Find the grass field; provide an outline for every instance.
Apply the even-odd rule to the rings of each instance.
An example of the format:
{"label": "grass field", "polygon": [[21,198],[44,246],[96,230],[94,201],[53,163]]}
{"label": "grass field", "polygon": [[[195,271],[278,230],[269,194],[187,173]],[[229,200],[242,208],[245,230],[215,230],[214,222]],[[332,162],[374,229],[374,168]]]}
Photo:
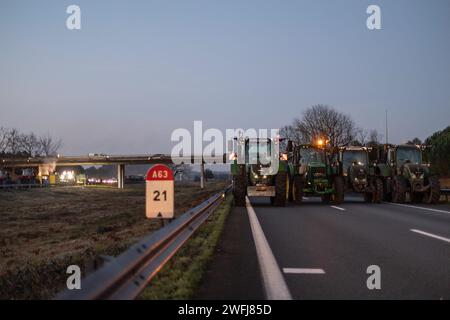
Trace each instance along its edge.
{"label": "grass field", "polygon": [[[98,255],[117,255],[143,236],[160,227],[160,221],[150,221],[145,219],[145,185],[131,185],[122,190],[105,187],[75,187],[53,188],[0,192],[0,299],[43,299],[50,298],[65,286],[67,265],[78,264],[85,273],[91,268]],[[224,188],[226,183],[206,184],[205,190],[201,190],[198,185],[175,185],[175,206],[176,216],[195,206],[216,192]]]}

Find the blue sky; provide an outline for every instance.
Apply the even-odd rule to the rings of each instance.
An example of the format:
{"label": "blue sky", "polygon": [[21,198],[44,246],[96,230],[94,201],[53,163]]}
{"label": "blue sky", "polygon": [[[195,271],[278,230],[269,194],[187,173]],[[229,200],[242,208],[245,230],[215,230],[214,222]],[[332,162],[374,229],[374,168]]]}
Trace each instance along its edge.
{"label": "blue sky", "polygon": [[[205,128],[275,128],[288,124],[312,104],[327,104],[351,115],[359,126],[384,132],[384,109],[389,109],[391,142],[398,143],[417,136],[422,139],[450,124],[450,0],[417,1],[395,0],[290,1],[246,0],[217,1],[196,0],[174,1],[44,1],[0,0],[0,125],[40,133],[49,133],[63,140],[65,154],[83,154],[91,152],[123,153],[169,152],[174,144],[170,142],[170,133],[177,128],[192,128],[194,120],[203,120]],[[82,14],[82,30],[72,32],[65,27],[66,9],[71,4],[80,5]],[[382,31],[369,31],[366,27],[366,9],[369,4],[379,4],[382,14]]]}

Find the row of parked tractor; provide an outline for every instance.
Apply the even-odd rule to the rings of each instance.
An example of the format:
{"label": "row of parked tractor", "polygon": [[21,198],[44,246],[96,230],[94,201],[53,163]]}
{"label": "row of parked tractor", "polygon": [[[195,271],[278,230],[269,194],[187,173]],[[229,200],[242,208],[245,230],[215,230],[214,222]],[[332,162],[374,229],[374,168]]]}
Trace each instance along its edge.
{"label": "row of parked tractor", "polygon": [[[236,140],[236,151],[232,155],[231,171],[233,176],[233,185],[235,204],[239,206],[245,206],[246,196],[270,197],[272,204],[283,207],[290,201],[299,204],[307,197],[320,197],[324,203],[339,204],[343,202],[346,193],[359,193],[363,195],[366,202],[375,203],[386,201],[398,203],[410,202],[436,204],[440,198],[440,188],[439,179],[431,174],[430,165],[423,162],[423,152],[426,146],[412,145],[392,145],[388,144],[370,148],[361,146],[330,147],[325,139],[319,139],[313,144],[296,144],[290,140],[283,144],[281,139],[257,139],[241,138]],[[278,167],[274,168],[273,151],[285,145],[285,152],[279,153]]]}

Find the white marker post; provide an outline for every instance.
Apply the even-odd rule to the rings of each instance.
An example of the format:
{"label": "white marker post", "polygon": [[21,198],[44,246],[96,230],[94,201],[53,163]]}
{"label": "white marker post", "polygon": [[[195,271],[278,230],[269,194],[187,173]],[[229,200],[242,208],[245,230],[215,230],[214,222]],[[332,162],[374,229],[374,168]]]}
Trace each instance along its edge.
{"label": "white marker post", "polygon": [[149,169],[146,176],[146,217],[150,219],[154,218],[167,219],[173,218],[174,214],[174,178],[172,170],[165,165],[158,164]]}

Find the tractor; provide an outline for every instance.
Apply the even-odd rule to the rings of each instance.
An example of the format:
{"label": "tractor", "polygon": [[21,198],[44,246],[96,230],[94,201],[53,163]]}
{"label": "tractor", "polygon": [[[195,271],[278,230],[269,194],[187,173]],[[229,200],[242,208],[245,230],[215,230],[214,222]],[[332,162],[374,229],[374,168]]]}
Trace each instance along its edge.
{"label": "tractor", "polygon": [[245,206],[246,202],[246,196],[253,197],[270,197],[271,203],[276,206],[285,206],[287,201],[289,183],[288,178],[287,153],[279,154],[278,150],[281,139],[255,138],[234,138],[237,142],[237,151],[230,154],[231,166],[231,171],[233,178],[233,190],[235,206]]}
{"label": "tractor", "polygon": [[364,194],[364,198],[366,202],[377,203],[381,203],[383,196],[383,182],[380,176],[382,171],[377,165],[369,162],[369,154],[370,148],[358,146],[348,146],[339,148],[338,155],[339,159],[340,171],[344,179],[345,187],[346,191],[350,191]]}
{"label": "tractor", "polygon": [[405,203],[407,193],[412,202],[419,202],[431,204],[435,204],[439,201],[440,195],[440,183],[438,179],[431,175],[429,165],[422,162],[422,153],[426,146],[411,145],[386,145],[384,148],[384,157],[390,169],[390,176],[384,181],[385,187],[385,200],[397,203]]}
{"label": "tractor", "polygon": [[338,163],[332,161],[332,155],[324,144],[324,140],[319,140],[316,145],[308,144],[293,145],[287,149],[292,150],[292,155],[289,159],[290,185],[290,198],[294,203],[299,204],[303,201],[303,196],[320,196],[323,202],[328,203],[339,204],[343,202],[344,198],[344,181],[342,177],[339,173],[339,167]]}

